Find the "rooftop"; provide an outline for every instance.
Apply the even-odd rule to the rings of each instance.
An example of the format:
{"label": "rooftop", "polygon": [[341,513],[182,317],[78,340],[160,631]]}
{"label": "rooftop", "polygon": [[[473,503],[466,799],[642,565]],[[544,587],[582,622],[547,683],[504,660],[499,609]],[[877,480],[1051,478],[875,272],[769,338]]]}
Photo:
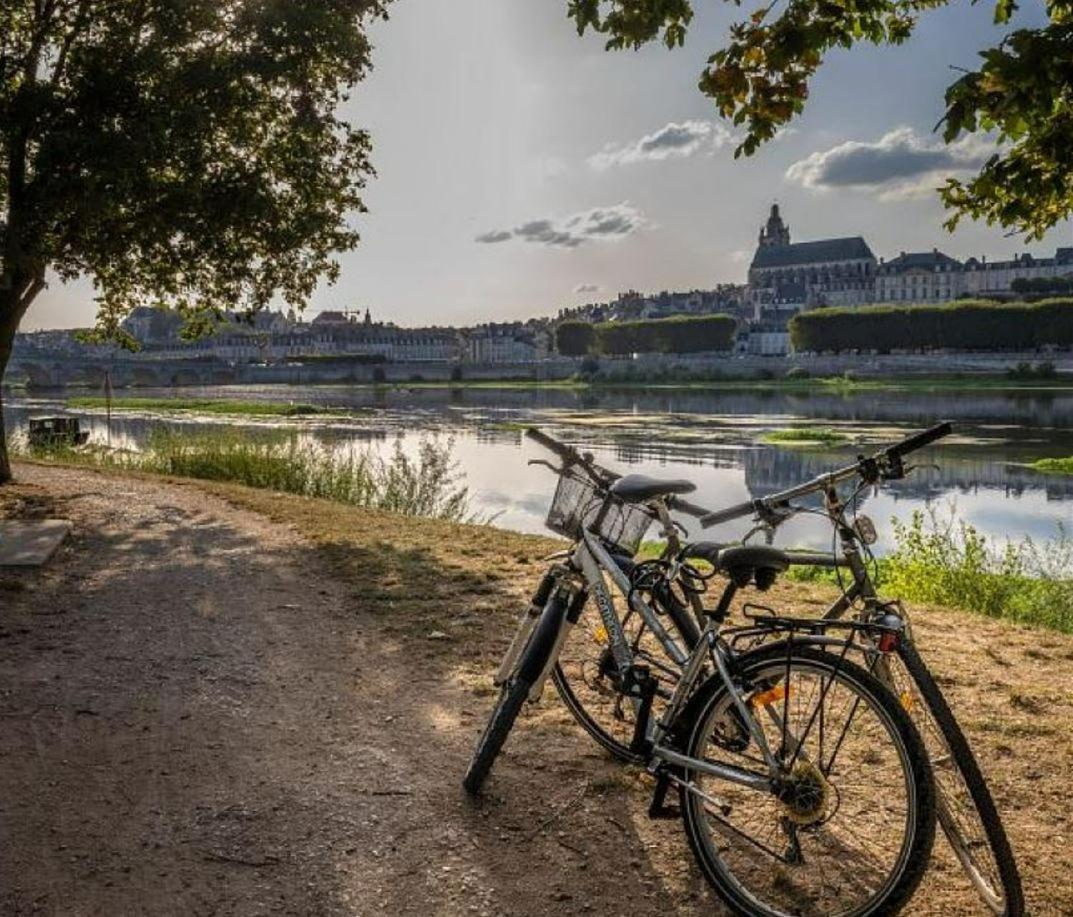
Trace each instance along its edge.
{"label": "rooftop", "polygon": [[822,263],[859,260],[875,260],[872,252],[863,238],[858,236],[779,245],[760,246],[756,251],[751,266],[753,268],[773,268]]}

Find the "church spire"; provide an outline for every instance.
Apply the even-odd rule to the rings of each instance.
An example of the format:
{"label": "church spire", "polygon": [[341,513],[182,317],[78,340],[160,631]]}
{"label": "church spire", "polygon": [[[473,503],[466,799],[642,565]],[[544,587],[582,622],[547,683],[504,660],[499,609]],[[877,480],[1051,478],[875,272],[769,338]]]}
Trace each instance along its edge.
{"label": "church spire", "polygon": [[780,214],[778,204],[772,204],[770,214],[765,226],[760,229],[759,244],[763,247],[790,244],[790,234],[789,227],[784,224]]}

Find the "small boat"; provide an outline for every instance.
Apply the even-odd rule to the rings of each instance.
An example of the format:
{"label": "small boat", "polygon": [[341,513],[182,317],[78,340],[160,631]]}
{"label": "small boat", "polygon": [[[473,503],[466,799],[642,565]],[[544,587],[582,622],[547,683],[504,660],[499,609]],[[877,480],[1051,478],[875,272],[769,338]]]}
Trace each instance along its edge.
{"label": "small boat", "polygon": [[61,445],[76,446],[85,444],[89,437],[89,431],[81,431],[79,419],[75,417],[44,417],[30,419],[28,429],[28,442],[31,447],[47,447]]}

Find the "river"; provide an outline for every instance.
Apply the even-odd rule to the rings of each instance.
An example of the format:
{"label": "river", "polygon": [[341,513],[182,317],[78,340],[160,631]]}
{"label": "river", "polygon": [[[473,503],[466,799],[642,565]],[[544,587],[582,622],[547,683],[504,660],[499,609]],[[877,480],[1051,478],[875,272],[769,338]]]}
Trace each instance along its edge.
{"label": "river", "polygon": [[[521,434],[526,425],[535,425],[593,452],[602,463],[619,470],[691,479],[697,486],[694,501],[715,508],[789,486],[850,460],[859,449],[891,441],[944,418],[955,422],[956,436],[918,455],[919,469],[908,479],[864,496],[864,507],[880,529],[880,550],[891,547],[891,516],[907,518],[914,509],[932,508],[945,517],[954,506],[958,517],[993,537],[1048,539],[1062,527],[1073,530],[1073,477],[1043,474],[1025,467],[1036,458],[1073,456],[1073,392],[825,392],[809,393],[715,389],[423,388],[232,386],[135,391],[137,397],[218,398],[313,403],[348,410],[348,415],[290,420],[114,413],[110,432],[102,412],[76,410],[95,441],[137,447],[156,424],[260,429],[275,424],[291,426],[329,448],[387,448],[400,436],[406,449],[414,449],[423,435],[452,437],[455,456],[470,488],[473,510],[512,530],[539,532],[555,484],[551,472],[526,463],[543,452]],[[763,445],[763,432],[795,425],[814,425],[844,432],[850,444],[828,449]],[[7,429],[18,432],[29,417],[64,412],[66,395],[12,391],[5,398]],[[785,527],[780,542],[818,547],[830,543],[830,531],[821,518],[801,516]],[[709,530],[703,537],[730,539],[744,530],[741,522]],[[700,537],[696,525],[686,522],[691,534]]]}

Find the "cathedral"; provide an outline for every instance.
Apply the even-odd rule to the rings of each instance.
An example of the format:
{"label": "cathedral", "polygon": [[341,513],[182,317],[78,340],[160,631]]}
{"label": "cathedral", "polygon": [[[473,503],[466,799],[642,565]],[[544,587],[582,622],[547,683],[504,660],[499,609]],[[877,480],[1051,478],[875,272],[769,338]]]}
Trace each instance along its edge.
{"label": "cathedral", "polygon": [[749,299],[753,303],[755,320],[781,322],[804,307],[859,305],[873,301],[877,261],[864,239],[858,236],[792,243],[789,226],[783,221],[777,204],[773,204],[766,224],[761,227],[757,247],[748,272]]}

